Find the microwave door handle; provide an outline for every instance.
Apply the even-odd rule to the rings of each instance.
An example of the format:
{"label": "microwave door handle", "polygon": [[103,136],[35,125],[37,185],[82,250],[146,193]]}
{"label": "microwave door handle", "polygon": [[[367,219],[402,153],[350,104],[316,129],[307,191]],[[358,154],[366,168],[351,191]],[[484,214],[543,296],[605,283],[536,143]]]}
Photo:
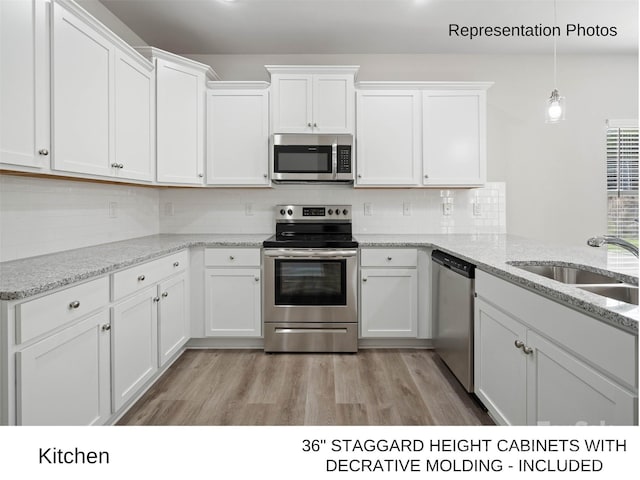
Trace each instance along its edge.
{"label": "microwave door handle", "polygon": [[333,143],[332,144],[332,176],[335,181],[337,178],[337,151],[338,147],[337,142],[337,138],[335,138]]}

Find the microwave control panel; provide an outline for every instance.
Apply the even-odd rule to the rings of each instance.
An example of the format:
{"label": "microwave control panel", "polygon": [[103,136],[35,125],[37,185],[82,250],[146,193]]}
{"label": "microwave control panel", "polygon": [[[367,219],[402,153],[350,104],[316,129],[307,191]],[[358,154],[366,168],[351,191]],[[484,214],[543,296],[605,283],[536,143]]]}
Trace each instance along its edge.
{"label": "microwave control panel", "polygon": [[337,173],[352,173],[351,149],[351,145],[338,145],[337,150]]}

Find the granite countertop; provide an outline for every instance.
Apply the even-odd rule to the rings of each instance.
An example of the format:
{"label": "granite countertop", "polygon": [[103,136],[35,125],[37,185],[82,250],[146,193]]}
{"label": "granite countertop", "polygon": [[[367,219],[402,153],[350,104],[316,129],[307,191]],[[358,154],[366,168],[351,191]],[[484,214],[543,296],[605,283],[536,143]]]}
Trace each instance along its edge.
{"label": "granite countertop", "polygon": [[[619,280],[638,286],[638,269],[622,270],[608,266],[606,250],[589,247],[565,247],[510,235],[482,234],[405,234],[393,235],[355,234],[361,247],[430,247],[437,248],[475,264],[478,268],[607,322],[637,335],[640,316],[639,307],[616,301],[520,269],[507,263],[515,261],[552,262],[568,265],[585,265],[596,271],[615,272]],[[0,263],[0,300],[18,300],[104,274],[190,247],[260,247],[270,233],[237,235],[217,234],[161,234],[12,261]]]}

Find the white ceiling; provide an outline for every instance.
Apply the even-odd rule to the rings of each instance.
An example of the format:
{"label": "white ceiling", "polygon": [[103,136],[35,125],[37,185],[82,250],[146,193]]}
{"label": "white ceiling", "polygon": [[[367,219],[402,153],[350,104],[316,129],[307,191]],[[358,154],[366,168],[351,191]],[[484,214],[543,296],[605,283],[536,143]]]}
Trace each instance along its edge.
{"label": "white ceiling", "polygon": [[[189,54],[300,54],[442,53],[548,53],[553,45],[550,37],[519,38],[515,37],[457,38],[449,36],[449,24],[476,26],[553,25],[553,0],[237,0],[231,3],[221,0],[99,0],[149,45],[176,53]],[[563,34],[558,39],[558,53],[638,53],[638,0],[557,0],[557,24],[563,28]],[[594,26],[616,27],[617,35],[603,37],[565,36],[564,28],[567,23]]]}

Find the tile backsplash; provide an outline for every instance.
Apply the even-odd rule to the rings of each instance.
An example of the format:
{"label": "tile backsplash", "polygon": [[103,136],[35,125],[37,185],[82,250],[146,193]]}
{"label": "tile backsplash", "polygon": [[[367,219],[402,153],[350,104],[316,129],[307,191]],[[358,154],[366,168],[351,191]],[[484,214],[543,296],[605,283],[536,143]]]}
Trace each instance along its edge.
{"label": "tile backsplash", "polygon": [[159,191],[153,188],[31,177],[0,175],[0,261],[10,260],[159,233]]}
{"label": "tile backsplash", "polygon": [[495,182],[478,189],[356,189],[344,186],[326,186],[282,185],[267,189],[197,188],[155,188],[43,178],[0,175],[0,262],[159,233],[256,233],[271,234],[274,230],[274,206],[278,204],[352,204],[354,233],[506,233],[505,183]]}
{"label": "tile backsplash", "polygon": [[505,184],[501,182],[493,182],[480,189],[358,189],[342,186],[279,185],[270,189],[165,189],[160,192],[160,229],[162,233],[272,233],[274,229],[274,206],[280,204],[352,204],[354,233],[506,233]]}

